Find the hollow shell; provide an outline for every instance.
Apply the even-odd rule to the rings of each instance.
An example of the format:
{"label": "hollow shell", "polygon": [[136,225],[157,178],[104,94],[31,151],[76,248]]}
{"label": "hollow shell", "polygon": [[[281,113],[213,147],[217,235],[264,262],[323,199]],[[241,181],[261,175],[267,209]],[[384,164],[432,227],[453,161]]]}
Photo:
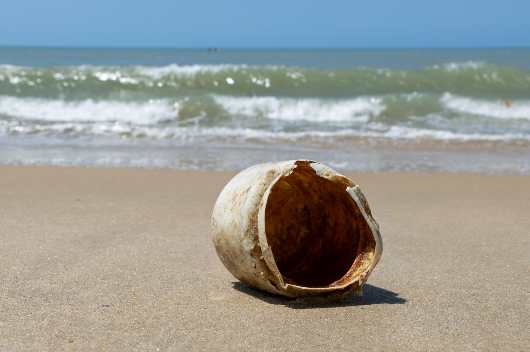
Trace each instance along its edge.
{"label": "hollow shell", "polygon": [[269,292],[295,298],[310,297],[345,298],[355,293],[362,294],[362,286],[380,259],[383,247],[378,225],[372,217],[370,208],[360,188],[349,179],[326,166],[317,162],[305,160],[293,160],[261,164],[248,168],[237,175],[225,186],[214,207],[212,218],[212,235],[215,248],[221,261],[232,275],[245,284]]}

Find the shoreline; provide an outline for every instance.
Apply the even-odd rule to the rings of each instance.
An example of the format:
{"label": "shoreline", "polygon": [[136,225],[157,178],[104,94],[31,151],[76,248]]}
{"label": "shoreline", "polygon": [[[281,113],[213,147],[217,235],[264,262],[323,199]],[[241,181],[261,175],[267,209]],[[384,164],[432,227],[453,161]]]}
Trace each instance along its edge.
{"label": "shoreline", "polygon": [[302,159],[318,161],[340,172],[422,172],[433,173],[530,175],[530,153],[500,153],[482,152],[435,151],[419,149],[403,151],[398,148],[382,150],[366,150],[367,146],[342,150],[290,146],[250,145],[245,148],[237,145],[202,146],[198,145],[178,146],[159,144],[149,145],[103,145],[99,146],[45,145],[24,146],[0,144],[0,165],[25,165],[83,167],[138,168],[184,170],[239,171],[248,167],[272,160],[287,160]]}
{"label": "shoreline", "polygon": [[231,276],[218,259],[210,239],[210,217],[217,195],[236,172],[125,168],[86,168],[43,166],[0,166],[0,303],[0,349],[156,350],[193,349],[233,350],[240,347],[260,350],[309,349],[343,350],[344,346],[370,350],[452,349],[457,350],[524,350],[530,348],[530,268],[528,232],[530,225],[530,176],[426,173],[344,173],[361,187],[380,226],[384,243],[383,256],[364,289],[364,295],[333,303],[305,304],[248,288]]}

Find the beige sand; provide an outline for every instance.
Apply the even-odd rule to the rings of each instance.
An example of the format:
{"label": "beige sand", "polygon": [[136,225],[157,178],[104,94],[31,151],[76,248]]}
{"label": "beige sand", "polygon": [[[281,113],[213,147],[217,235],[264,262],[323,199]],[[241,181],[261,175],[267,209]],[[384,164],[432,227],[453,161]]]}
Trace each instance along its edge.
{"label": "beige sand", "polygon": [[157,170],[0,166],[0,350],[212,350],[232,350],[237,347],[257,350],[530,350],[530,176],[447,175],[439,174],[348,174],[365,192],[384,237],[384,255],[365,287],[365,296],[328,304],[310,305],[250,289],[234,280],[218,260],[210,239],[210,216],[216,197],[234,173]]}

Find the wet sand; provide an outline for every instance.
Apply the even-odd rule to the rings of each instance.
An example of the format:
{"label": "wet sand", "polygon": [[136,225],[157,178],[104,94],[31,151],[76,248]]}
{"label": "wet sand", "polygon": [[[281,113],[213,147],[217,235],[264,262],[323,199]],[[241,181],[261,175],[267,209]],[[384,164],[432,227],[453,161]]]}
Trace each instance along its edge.
{"label": "wet sand", "polygon": [[257,350],[456,350],[507,351],[530,350],[530,176],[499,176],[443,174],[346,174],[361,186],[380,225],[384,241],[384,255],[364,288],[364,295],[332,303],[312,305],[265,293],[246,287],[231,276],[218,259],[210,239],[210,216],[218,194],[235,173],[164,170],[0,166],[0,350],[231,350],[238,348]]}

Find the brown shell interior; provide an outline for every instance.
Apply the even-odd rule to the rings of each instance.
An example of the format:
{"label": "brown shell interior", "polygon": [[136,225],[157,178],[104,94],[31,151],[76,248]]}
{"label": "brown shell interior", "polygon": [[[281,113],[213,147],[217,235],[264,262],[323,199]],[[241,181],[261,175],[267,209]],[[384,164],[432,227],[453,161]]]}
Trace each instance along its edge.
{"label": "brown shell interior", "polygon": [[285,281],[289,283],[307,287],[331,287],[353,281],[366,267],[364,261],[372,259],[375,242],[371,229],[354,201],[346,190],[347,186],[355,186],[350,180],[339,176],[328,178],[320,177],[308,162],[298,162],[292,173],[279,179],[272,188],[267,201],[265,212],[265,231],[268,244],[271,248],[276,264]]}

